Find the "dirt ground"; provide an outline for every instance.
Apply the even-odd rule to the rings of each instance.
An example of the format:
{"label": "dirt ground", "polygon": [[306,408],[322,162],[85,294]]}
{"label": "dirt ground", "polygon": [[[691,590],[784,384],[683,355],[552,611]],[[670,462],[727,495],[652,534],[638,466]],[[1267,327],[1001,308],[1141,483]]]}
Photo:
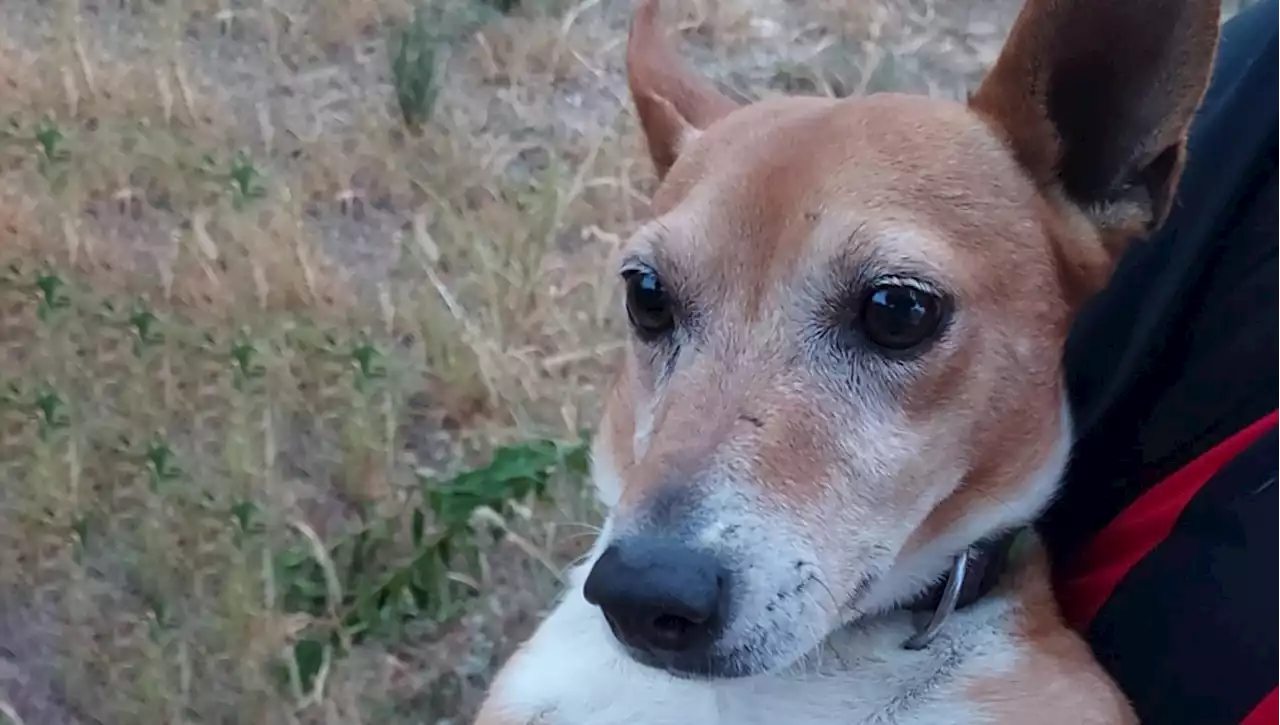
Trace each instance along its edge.
{"label": "dirt ground", "polygon": [[[618,343],[616,289],[604,261],[643,213],[652,179],[627,98],[621,55],[631,2],[532,0],[507,9],[500,0],[458,0],[425,7],[437,96],[428,122],[411,131],[400,118],[391,59],[414,7],[407,0],[0,0],[0,554],[0,723],[464,723],[495,667],[536,620],[555,590],[555,572],[584,549],[597,513],[581,480],[557,483],[549,503],[514,501],[495,524],[505,536],[479,534],[478,573],[442,575],[474,594],[446,617],[412,621],[394,636],[370,637],[327,655],[313,679],[276,672],[283,654],[325,617],[290,607],[271,560],[298,541],[319,551],[370,517],[395,521],[422,494],[418,482],[482,462],[499,443],[571,438],[590,425]],[[746,99],[781,93],[850,95],[895,90],[961,99],[993,60],[1019,0],[666,0],[664,13],[687,55],[722,87]]]}

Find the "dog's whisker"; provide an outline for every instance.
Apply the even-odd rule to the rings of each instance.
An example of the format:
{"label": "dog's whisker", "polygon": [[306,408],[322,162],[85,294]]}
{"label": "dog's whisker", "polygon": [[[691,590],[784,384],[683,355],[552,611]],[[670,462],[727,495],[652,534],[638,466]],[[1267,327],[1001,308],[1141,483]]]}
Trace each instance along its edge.
{"label": "dog's whisker", "polygon": [[831,602],[832,608],[832,614],[838,616],[843,608],[834,593],[826,583],[822,577],[815,575],[812,580],[824,591]]}
{"label": "dog's whisker", "polygon": [[589,537],[598,537],[600,530],[583,532],[564,537],[562,540],[567,543],[572,542]]}
{"label": "dog's whisker", "polygon": [[[575,528],[586,529],[588,533],[600,534],[603,530],[602,527],[584,522],[567,522],[560,525],[566,528]],[[584,534],[576,534],[580,536]]]}

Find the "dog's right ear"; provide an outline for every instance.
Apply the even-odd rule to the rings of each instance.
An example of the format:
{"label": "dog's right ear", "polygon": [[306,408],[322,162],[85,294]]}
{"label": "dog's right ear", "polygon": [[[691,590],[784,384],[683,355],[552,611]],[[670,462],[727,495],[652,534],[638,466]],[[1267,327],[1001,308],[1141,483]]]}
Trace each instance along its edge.
{"label": "dog's right ear", "polygon": [[736,108],[738,104],[719,92],[709,81],[693,72],[673,51],[659,25],[659,0],[642,0],[632,22],[627,51],[627,70],[629,86],[646,139],[649,151],[659,177],[664,176],[681,152],[703,130]]}

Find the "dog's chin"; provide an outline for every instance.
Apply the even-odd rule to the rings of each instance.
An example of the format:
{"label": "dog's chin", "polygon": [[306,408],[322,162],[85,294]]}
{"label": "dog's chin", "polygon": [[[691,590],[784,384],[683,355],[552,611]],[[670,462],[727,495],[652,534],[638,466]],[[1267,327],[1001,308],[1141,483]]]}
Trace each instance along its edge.
{"label": "dog's chin", "polygon": [[766,671],[748,658],[734,654],[716,654],[698,653],[694,655],[682,653],[653,653],[624,646],[627,655],[634,661],[644,666],[659,670],[674,677],[685,680],[704,681],[735,679],[761,674]]}
{"label": "dog's chin", "polygon": [[762,657],[757,650],[745,648],[720,651],[688,653],[655,653],[631,647],[623,644],[622,648],[631,659],[641,665],[662,671],[679,679],[699,681],[729,680],[768,674],[786,669],[805,657],[806,652],[801,652],[790,658]]}

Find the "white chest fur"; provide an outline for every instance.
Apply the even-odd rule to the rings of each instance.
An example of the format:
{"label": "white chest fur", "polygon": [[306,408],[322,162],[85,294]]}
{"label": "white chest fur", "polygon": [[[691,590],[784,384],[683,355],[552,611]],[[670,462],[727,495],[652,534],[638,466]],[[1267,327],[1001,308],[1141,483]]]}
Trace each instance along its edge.
{"label": "white chest fur", "polygon": [[866,627],[839,631],[828,639],[823,648],[787,672],[748,678],[708,682],[683,680],[635,663],[619,648],[598,610],[583,599],[581,592],[582,571],[577,571],[567,595],[495,683],[487,714],[497,722],[530,725],[851,725],[866,723],[957,725],[989,721],[967,696],[975,670],[985,678],[1013,672],[1019,665],[1018,649],[1003,623],[1010,618],[1016,603],[1002,596],[991,597],[954,616],[939,637],[924,651],[907,651],[900,645],[914,630],[906,613],[885,617]]}

